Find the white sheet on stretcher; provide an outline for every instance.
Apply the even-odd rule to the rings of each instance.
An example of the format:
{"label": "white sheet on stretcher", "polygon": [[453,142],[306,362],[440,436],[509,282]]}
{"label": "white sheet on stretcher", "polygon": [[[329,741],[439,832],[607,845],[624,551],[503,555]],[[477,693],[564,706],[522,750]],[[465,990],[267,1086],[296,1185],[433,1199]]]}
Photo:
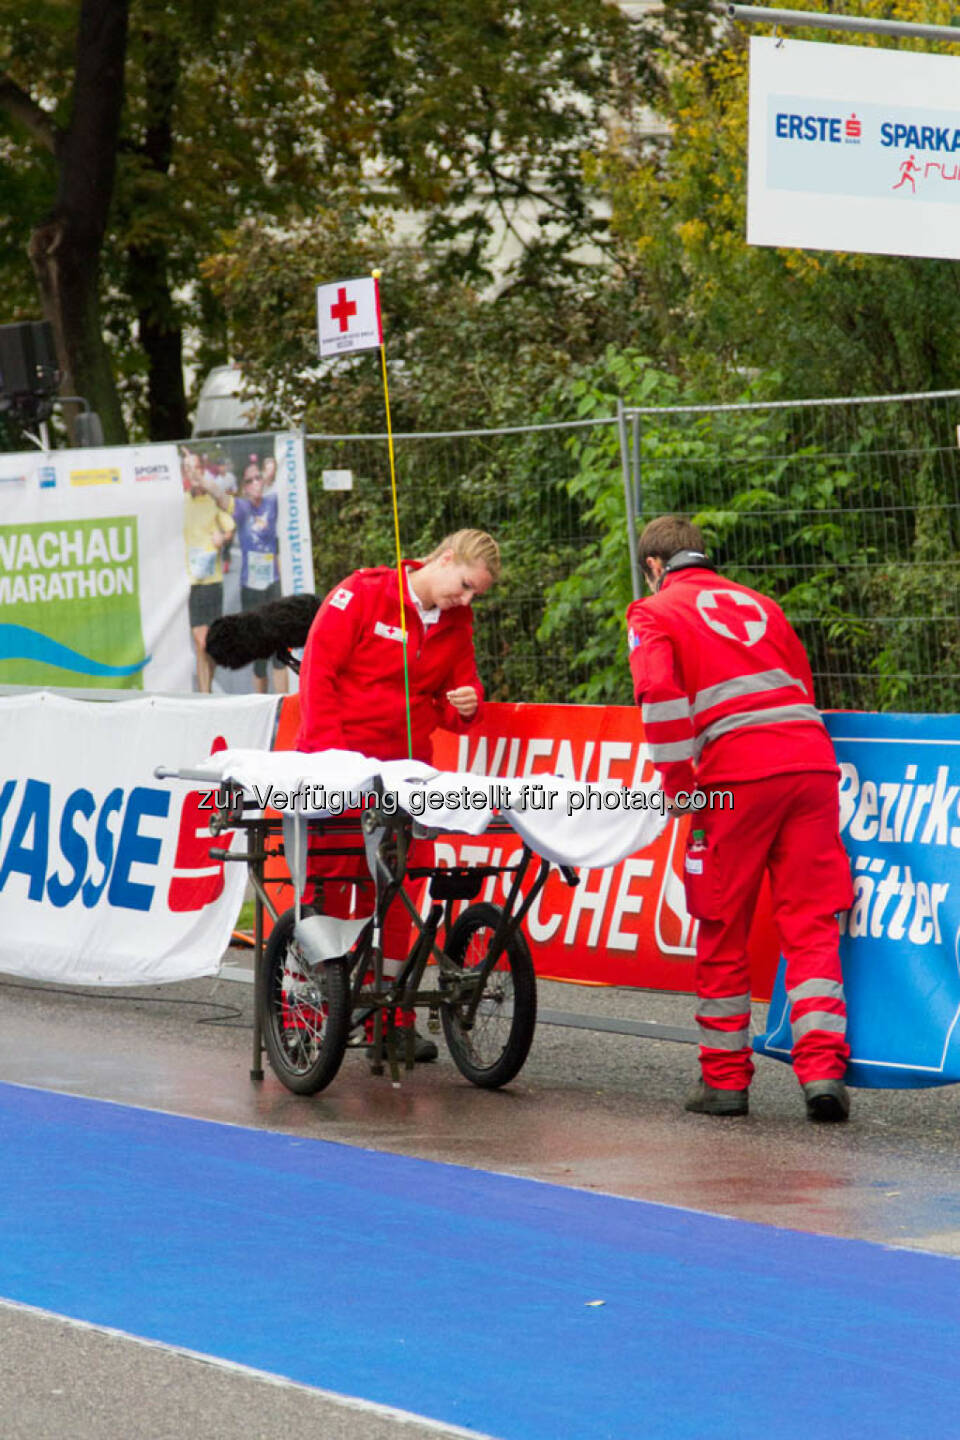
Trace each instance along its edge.
{"label": "white sheet on stretcher", "polygon": [[[396,795],[399,806],[430,829],[481,835],[494,816],[494,800],[502,801],[508,791],[511,803],[498,805],[499,813],[535,852],[554,863],[591,868],[611,866],[653,843],[667,823],[656,786],[632,791],[616,783],[596,785],[547,774],[518,778],[491,777],[470,772],[442,772],[420,762],[409,760],[382,762],[352,751],[328,750],[314,753],[228,749],[204,758],[195,770],[208,774],[212,784],[228,780],[238,783],[258,805],[269,804],[267,792],[297,793],[296,814],[320,819],[338,813],[336,807],[316,808],[320,790],[329,795],[370,791],[378,778],[385,793]],[[545,808],[533,808],[531,791],[523,804],[522,787],[541,787]]]}

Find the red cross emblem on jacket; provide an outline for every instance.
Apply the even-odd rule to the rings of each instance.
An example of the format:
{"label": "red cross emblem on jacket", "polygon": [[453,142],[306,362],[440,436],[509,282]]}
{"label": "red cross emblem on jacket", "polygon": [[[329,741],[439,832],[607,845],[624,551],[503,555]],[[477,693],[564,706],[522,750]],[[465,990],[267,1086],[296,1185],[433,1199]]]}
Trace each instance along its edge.
{"label": "red cross emblem on jacket", "polygon": [[667,795],[727,780],[763,778],[773,774],[824,770],[837,773],[834,751],[814,701],[812,677],[804,648],[779,606],[770,598],[696,566],[667,575],[657,594],[628,608],[630,662],[636,700],[641,705],[645,739]]}
{"label": "red cross emblem on jacket", "polygon": [[700,591],[696,598],[697,610],[707,625],[718,634],[739,641],[749,646],[761,639],[767,628],[767,617],[759,603],[750,594],[730,589],[708,589]]}

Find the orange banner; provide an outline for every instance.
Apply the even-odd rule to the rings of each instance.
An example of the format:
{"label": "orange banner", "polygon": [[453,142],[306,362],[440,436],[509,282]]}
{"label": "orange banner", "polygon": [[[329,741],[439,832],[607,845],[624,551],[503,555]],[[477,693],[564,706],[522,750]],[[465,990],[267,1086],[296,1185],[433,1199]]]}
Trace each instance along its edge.
{"label": "orange banner", "polygon": [[[693,991],[696,923],[686,912],[681,868],[688,820],[670,823],[655,844],[614,867],[580,871],[580,884],[572,889],[553,871],[524,924],[538,974],[547,979],[674,991]],[[504,779],[526,779],[550,773],[592,782],[619,781],[633,789],[654,773],[644,743],[639,711],[635,707],[504,704],[487,704],[481,721],[462,737],[439,729],[434,735],[434,762],[440,769],[470,771]],[[522,845],[518,837],[448,835],[436,840],[438,864],[512,864]],[[750,947],[753,995],[758,1000],[770,998],[779,952],[765,884],[751,934]],[[284,702],[275,748],[290,748],[298,725],[298,698],[293,695]],[[479,898],[500,901],[509,887],[509,876],[488,878]]]}

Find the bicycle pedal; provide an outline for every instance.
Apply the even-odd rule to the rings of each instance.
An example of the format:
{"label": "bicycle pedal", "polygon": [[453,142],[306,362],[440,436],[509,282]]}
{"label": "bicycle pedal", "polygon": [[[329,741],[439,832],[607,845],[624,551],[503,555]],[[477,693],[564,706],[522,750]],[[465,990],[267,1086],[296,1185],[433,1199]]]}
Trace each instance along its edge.
{"label": "bicycle pedal", "polygon": [[430,1033],[436,1034],[440,1032],[441,1028],[438,1009],[432,1007],[429,1012],[427,1024],[427,1028]]}

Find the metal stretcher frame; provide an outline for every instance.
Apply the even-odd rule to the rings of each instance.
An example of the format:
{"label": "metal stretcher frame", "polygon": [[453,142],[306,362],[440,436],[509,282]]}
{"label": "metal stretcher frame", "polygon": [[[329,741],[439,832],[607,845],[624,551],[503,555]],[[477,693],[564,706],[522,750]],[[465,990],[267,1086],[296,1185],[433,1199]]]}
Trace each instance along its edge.
{"label": "metal stretcher frame", "polygon": [[[404,811],[387,811],[377,802],[364,809],[358,825],[356,816],[309,821],[309,833],[325,842],[321,848],[307,847],[307,855],[356,856],[360,863],[356,876],[338,875],[337,880],[374,883],[375,907],[345,957],[351,973],[349,1001],[351,1028],[373,1017],[372,1071],[382,1074],[386,1062],[397,1084],[401,1040],[407,1069],[413,1066],[414,1030],[396,1019],[421,1007],[430,1009],[429,1029],[439,1031],[441,1017],[449,1049],[462,1073],[475,1084],[492,1087],[508,1082],[524,1063],[536,1021],[535,977],[521,925],[547,880],[552,865],[523,842],[519,861],[509,865],[407,866],[410,841],[437,835]],[[230,776],[217,782],[217,807],[210,820],[211,834],[240,829],[247,833],[245,849],[211,848],[211,859],[246,864],[255,900],[254,935],[255,1006],[251,1079],[262,1080],[267,998],[270,994],[263,913],[271,915],[275,929],[289,921],[290,911],[282,918],[269,893],[267,872],[267,860],[285,855],[282,820],[264,816]],[[485,1067],[473,1064],[469,1039],[482,1005],[491,1003],[487,984],[503,959],[517,984],[515,1013],[523,995],[530,1012],[520,1029],[529,1029],[525,1043],[511,1021],[510,1041],[498,1063]],[[388,908],[397,903],[404,905],[415,931],[412,946],[397,977],[385,978],[380,937]],[[509,874],[510,886],[503,906],[469,905],[455,922],[452,911],[459,900],[475,901],[486,878]],[[482,960],[467,968],[462,934],[472,927],[491,931]],[[406,878],[429,882],[430,907],[423,916],[403,888]],[[167,770],[160,767],[156,776],[211,783],[210,773],[199,770]],[[291,1086],[279,1069],[271,1032],[265,1045],[282,1083],[312,1094],[306,1086]],[[429,962],[437,964],[438,988],[420,988]],[[493,819],[487,833],[517,835],[503,819]],[[579,878],[570,866],[558,866],[567,885],[579,884]],[[525,895],[522,888],[534,859],[538,867]],[[303,968],[315,977],[319,970],[304,963]],[[329,845],[340,834],[348,844]],[[462,964],[454,958],[463,949]]]}

